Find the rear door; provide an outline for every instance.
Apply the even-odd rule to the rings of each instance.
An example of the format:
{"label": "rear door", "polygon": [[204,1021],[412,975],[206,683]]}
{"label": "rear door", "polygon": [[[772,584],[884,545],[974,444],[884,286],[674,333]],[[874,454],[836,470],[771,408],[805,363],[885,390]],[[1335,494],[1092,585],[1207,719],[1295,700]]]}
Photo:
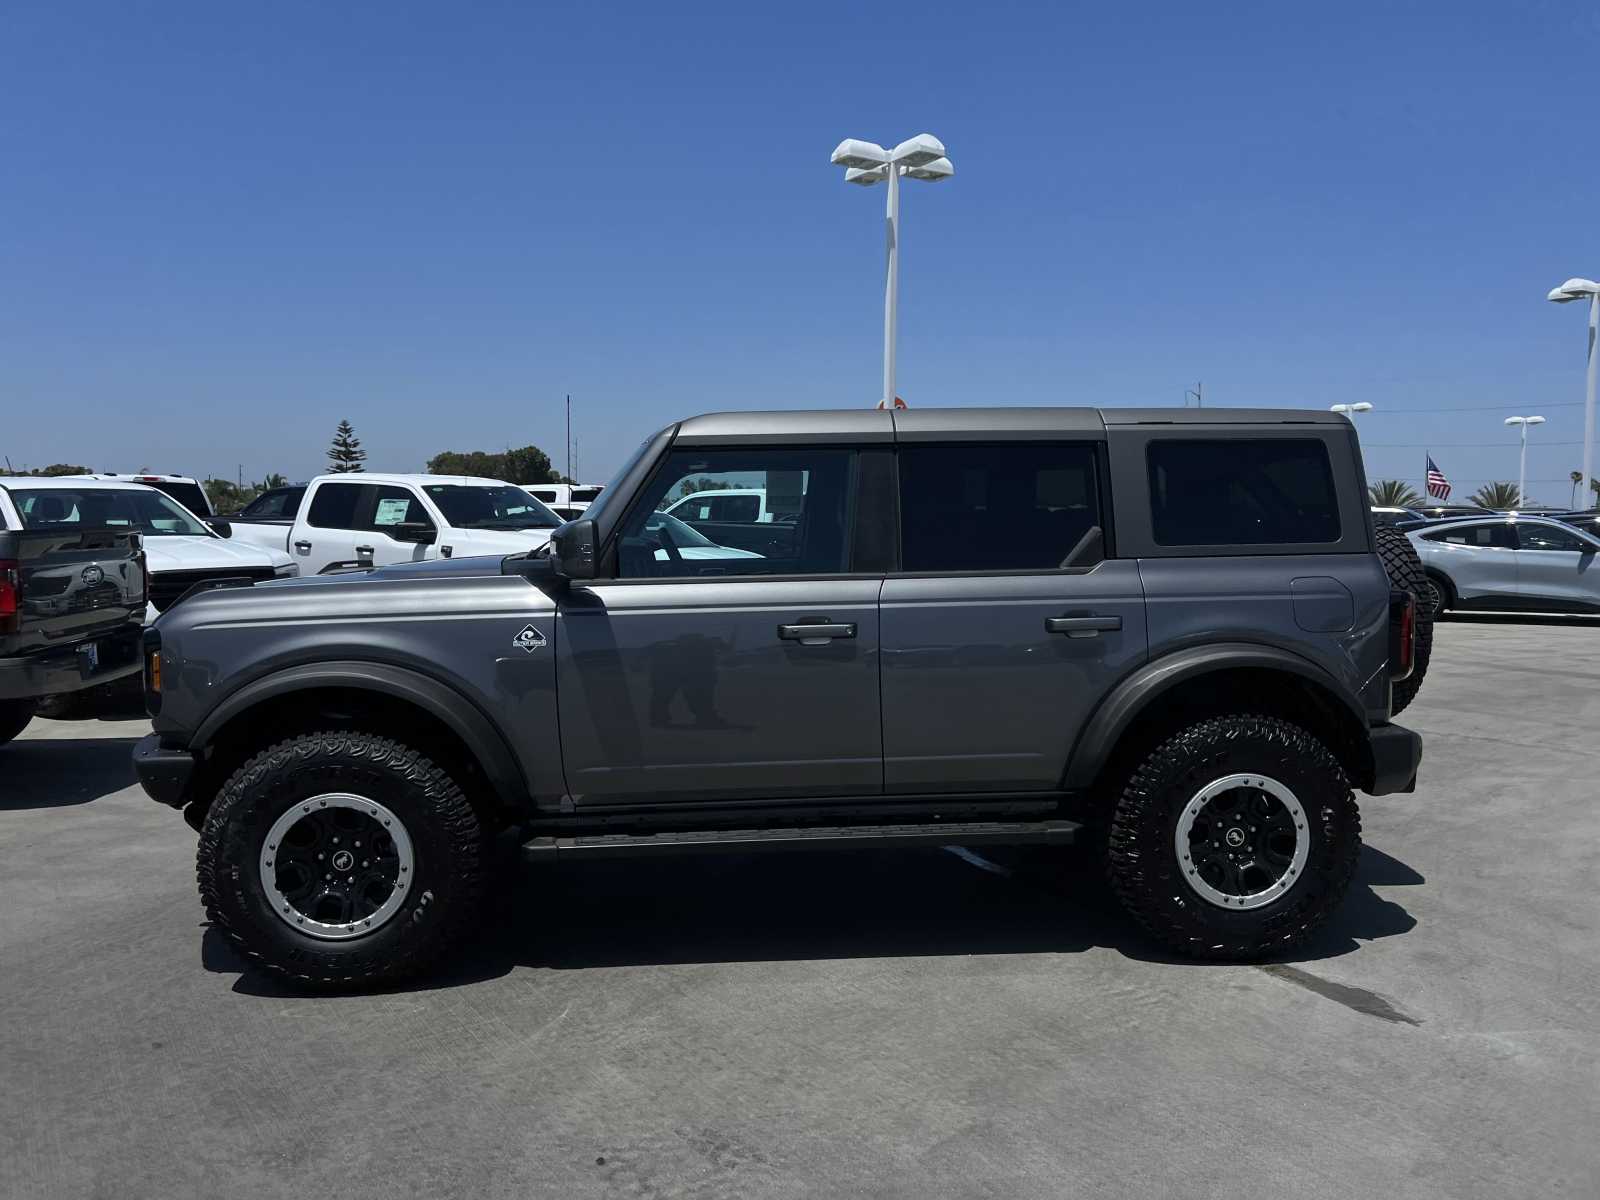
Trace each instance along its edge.
{"label": "rear door", "polygon": [[289,550],[299,564],[301,576],[318,574],[338,565],[356,563],[356,543],[368,544],[370,533],[361,525],[365,513],[370,512],[369,493],[373,490],[369,485],[340,481],[321,481],[314,484],[290,534]]}
{"label": "rear door", "polygon": [[1103,443],[1068,438],[988,444],[915,444],[916,415],[895,414],[902,441],[898,451],[901,561],[884,585],[881,608],[885,788],[888,793],[1029,791],[1059,788],[1074,738],[1104,694],[1147,655],[1145,604],[1137,562],[1109,557]]}
{"label": "rear door", "polygon": [[1560,609],[1584,609],[1600,607],[1600,571],[1597,567],[1597,555],[1600,545],[1576,531],[1550,523],[1520,521],[1514,525],[1519,547],[1515,552],[1517,587],[1526,607],[1549,601]]}
{"label": "rear door", "polygon": [[1429,557],[1429,564],[1445,572],[1461,601],[1475,604],[1502,602],[1514,606],[1520,603],[1522,594],[1518,581],[1518,562],[1516,534],[1511,522],[1502,518],[1489,521],[1448,525],[1422,535],[1423,539],[1437,548]]}

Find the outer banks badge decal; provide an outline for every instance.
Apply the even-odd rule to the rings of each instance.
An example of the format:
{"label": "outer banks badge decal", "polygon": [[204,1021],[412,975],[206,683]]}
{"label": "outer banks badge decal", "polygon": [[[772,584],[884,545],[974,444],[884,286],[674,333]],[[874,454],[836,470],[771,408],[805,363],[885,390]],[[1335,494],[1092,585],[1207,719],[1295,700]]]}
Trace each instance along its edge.
{"label": "outer banks badge decal", "polygon": [[548,644],[545,638],[534,625],[528,624],[520,631],[513,640],[513,645],[529,653],[543,648]]}

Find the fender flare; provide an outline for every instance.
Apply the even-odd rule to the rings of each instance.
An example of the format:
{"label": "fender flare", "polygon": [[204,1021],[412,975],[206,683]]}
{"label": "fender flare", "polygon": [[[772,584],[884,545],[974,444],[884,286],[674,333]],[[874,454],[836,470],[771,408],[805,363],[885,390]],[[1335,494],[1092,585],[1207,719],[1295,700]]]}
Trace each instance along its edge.
{"label": "fender flare", "polygon": [[1123,735],[1152,702],[1175,686],[1201,676],[1234,669],[1265,669],[1289,673],[1314,684],[1339,700],[1348,713],[1365,730],[1369,722],[1360,704],[1332,675],[1312,661],[1271,645],[1239,642],[1211,644],[1173,652],[1148,662],[1118,683],[1090,718],[1074,745],[1065,774],[1064,787],[1069,790],[1088,788],[1103,768]]}
{"label": "fender flare", "polygon": [[375,692],[411,704],[433,716],[453,732],[472,754],[504,803],[519,804],[528,798],[528,784],[506,739],[483,712],[456,688],[415,670],[383,663],[351,660],[320,662],[287,667],[252,681],[232,693],[210,711],[189,740],[189,750],[204,750],[226,724],[259,703],[291,693],[329,687]]}

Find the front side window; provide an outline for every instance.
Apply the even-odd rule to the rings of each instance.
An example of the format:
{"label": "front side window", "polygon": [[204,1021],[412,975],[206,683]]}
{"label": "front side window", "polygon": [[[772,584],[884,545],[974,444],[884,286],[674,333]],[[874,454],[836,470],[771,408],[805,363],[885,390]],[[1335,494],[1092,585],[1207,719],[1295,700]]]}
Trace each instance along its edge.
{"label": "front side window", "polygon": [[671,454],[621,526],[618,543],[618,573],[621,578],[827,574],[848,571],[850,478],[854,452],[847,449],[821,448],[788,450],[677,450]]}
{"label": "front side window", "polygon": [[1462,526],[1453,526],[1423,535],[1426,540],[1478,548],[1516,549],[1515,534],[1508,522],[1498,521],[1491,523]]}
{"label": "front side window", "polygon": [[1521,550],[1560,551],[1576,553],[1595,553],[1596,547],[1574,533],[1551,526],[1532,524],[1518,524],[1517,531]]}
{"label": "front side window", "polygon": [[424,525],[431,528],[433,523],[420,499],[407,488],[393,485],[378,485],[373,488],[375,502],[371,519],[371,525],[374,531],[384,531],[400,525]]}
{"label": "front side window", "polygon": [[1154,540],[1160,545],[1200,547],[1334,543],[1342,536],[1336,490],[1326,447],[1319,439],[1250,439],[1158,440],[1149,443],[1148,462]]}
{"label": "front side window", "polygon": [[1067,566],[1089,566],[1099,559],[1097,535],[1101,530],[1095,452],[1088,444],[1043,444],[1025,445],[945,445],[901,448],[899,456],[902,568],[909,572],[1057,570]]}
{"label": "front side window", "polygon": [[137,488],[97,490],[93,486],[80,489],[21,489],[11,492],[25,530],[67,530],[107,527],[135,529],[146,536],[214,536],[209,529],[166,495],[153,489]]}

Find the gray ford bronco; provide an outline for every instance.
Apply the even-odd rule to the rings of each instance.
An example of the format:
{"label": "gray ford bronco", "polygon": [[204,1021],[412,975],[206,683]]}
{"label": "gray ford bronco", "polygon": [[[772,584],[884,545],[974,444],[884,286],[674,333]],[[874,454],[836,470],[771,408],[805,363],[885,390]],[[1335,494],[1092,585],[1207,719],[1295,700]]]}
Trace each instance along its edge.
{"label": "gray ford bronco", "polygon": [[512,830],[532,859],[897,845],[1082,842],[1099,848],[1116,894],[1153,935],[1184,954],[1240,960],[1284,952],[1329,918],[1347,889],[1361,845],[1353,788],[1375,796],[1414,789],[1421,739],[1390,719],[1415,690],[1431,621],[1416,560],[1372,527],[1355,431],[1344,416],[1306,411],[990,408],[710,414],[675,423],[646,440],[594,505],[538,552],[501,559],[457,559],[200,592],[171,609],[145,634],[146,692],[155,727],[134,753],[143,788],[199,830],[198,885],[210,921],[252,959],[305,984],[358,987],[431,967],[473,927],[494,839]]}

